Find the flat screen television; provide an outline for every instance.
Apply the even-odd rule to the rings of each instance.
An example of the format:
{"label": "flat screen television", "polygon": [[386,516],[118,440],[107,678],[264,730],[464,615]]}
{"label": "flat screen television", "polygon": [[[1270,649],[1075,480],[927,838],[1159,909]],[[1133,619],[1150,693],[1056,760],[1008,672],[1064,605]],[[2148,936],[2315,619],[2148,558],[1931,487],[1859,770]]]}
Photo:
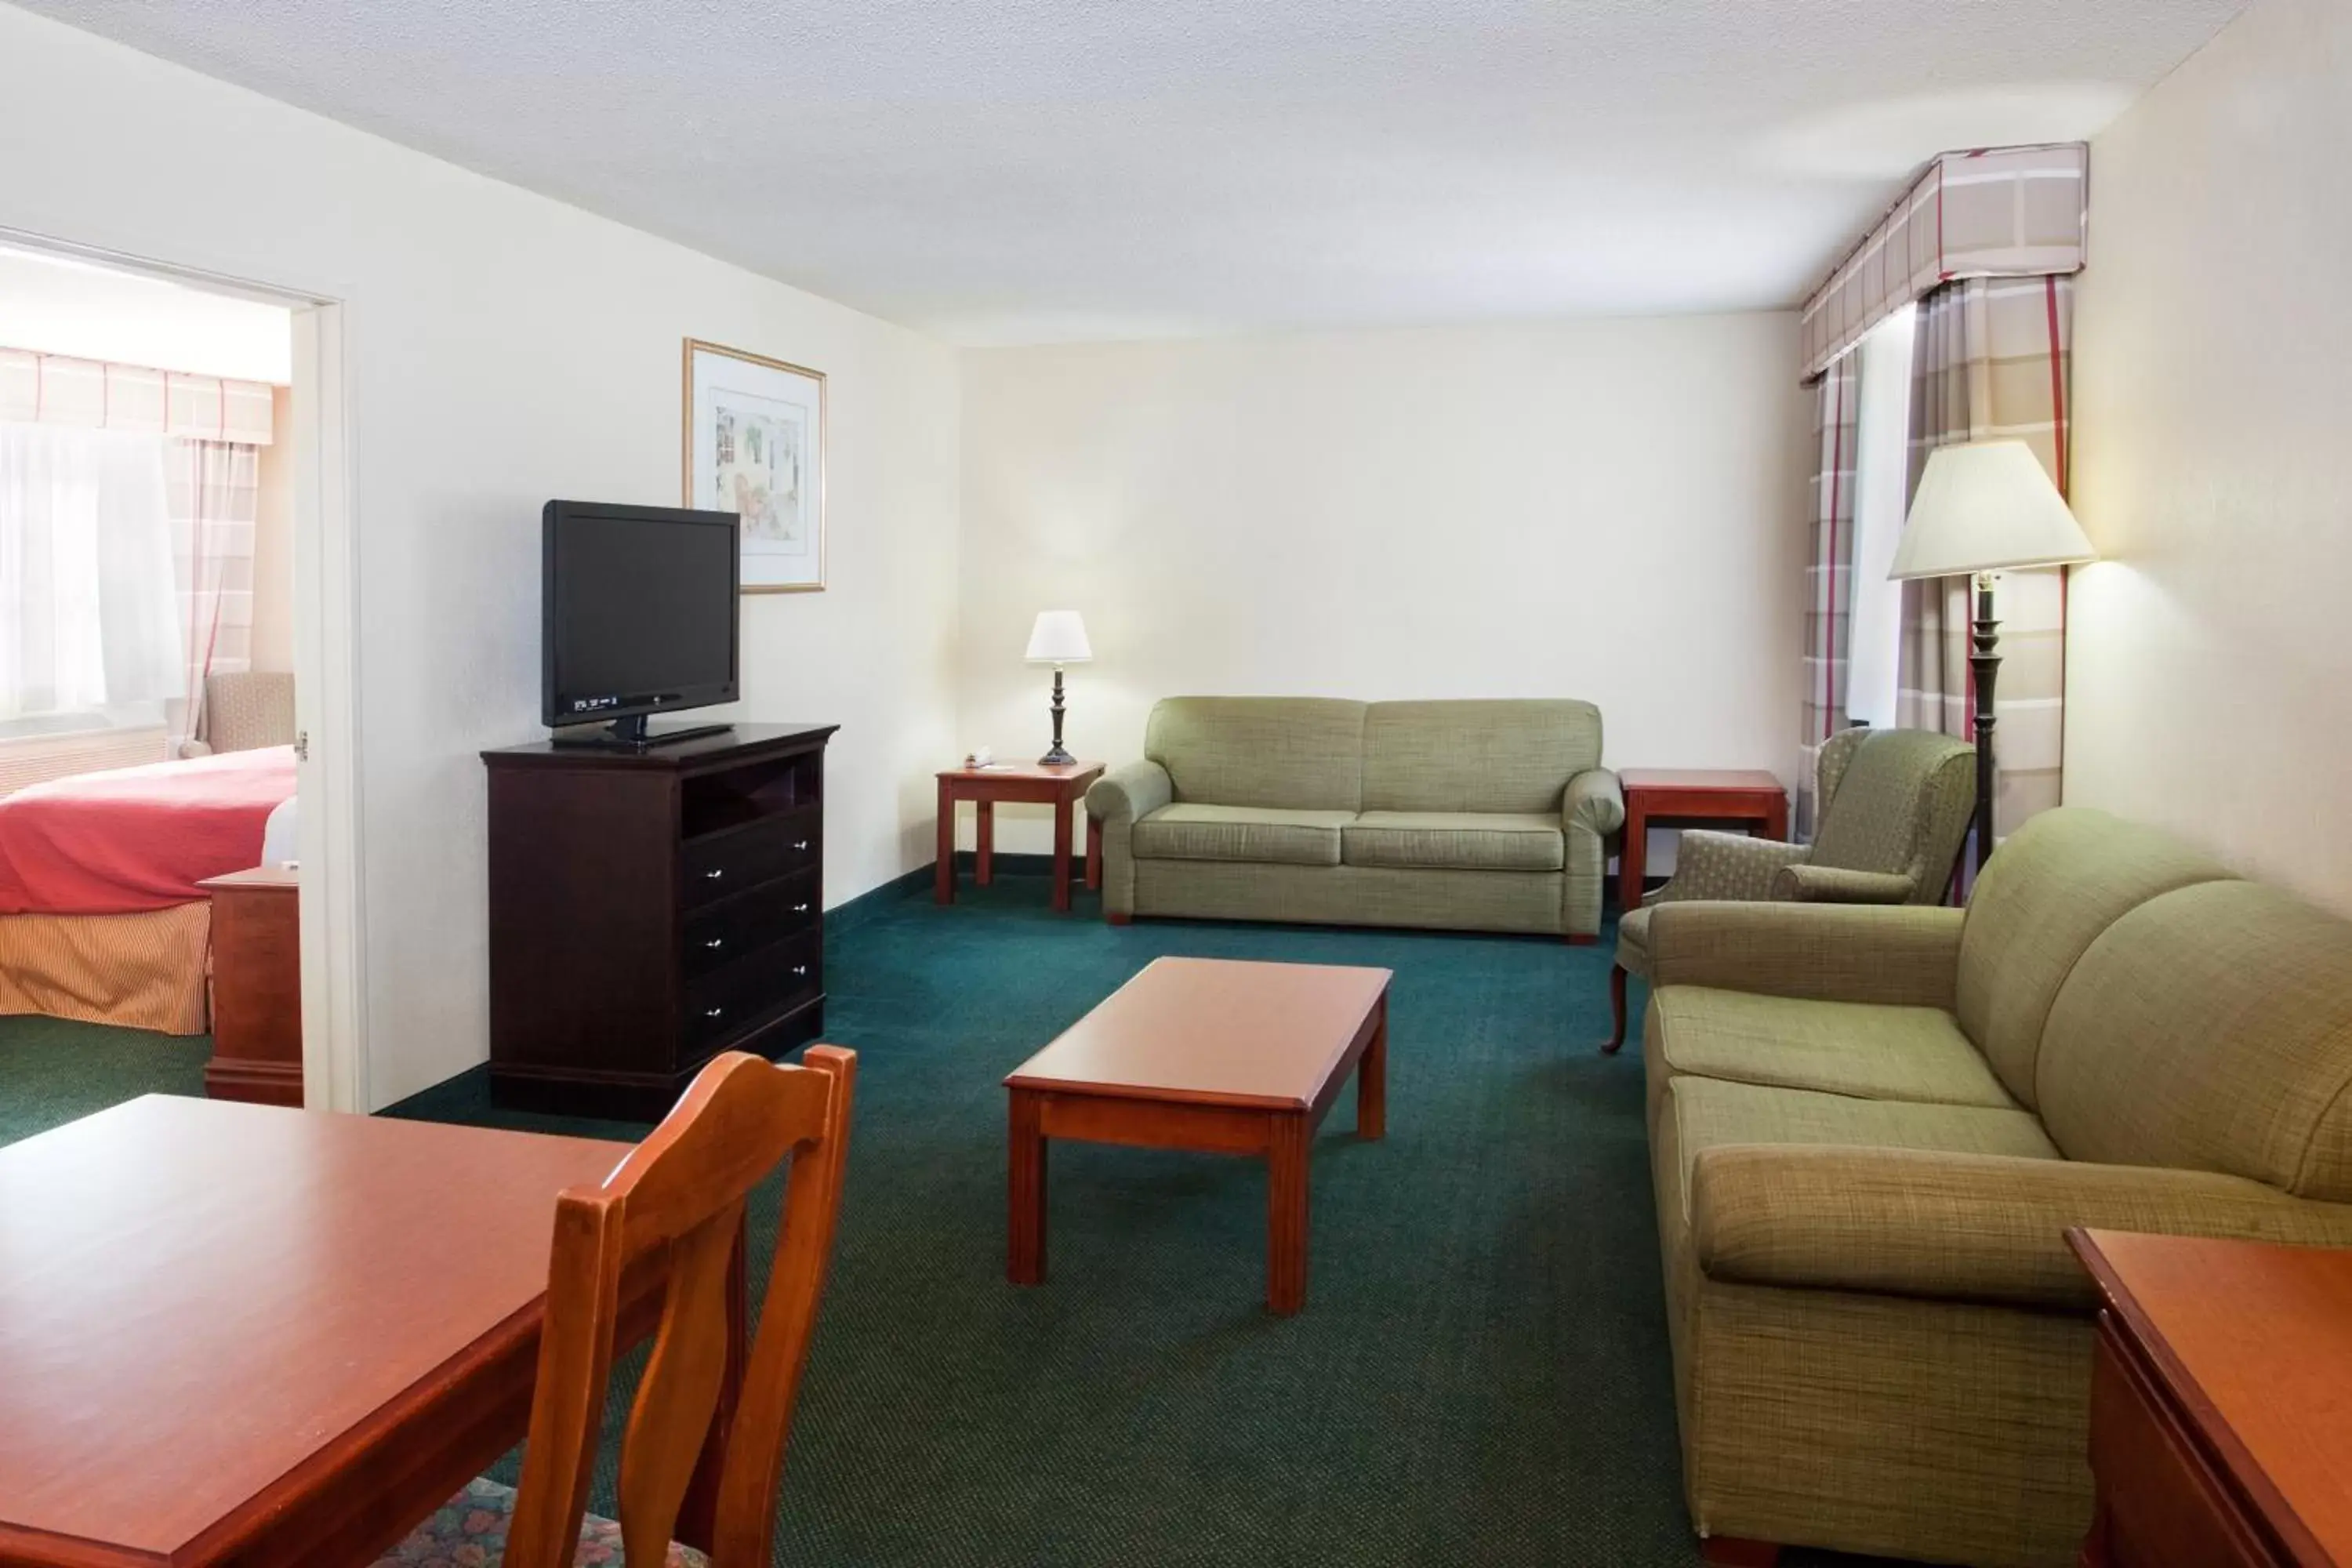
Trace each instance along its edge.
{"label": "flat screen television", "polygon": [[726,731],[725,725],[650,731],[647,716],[733,701],[738,696],[740,658],[738,517],[729,513],[551,500],[543,510],[542,716],[558,743],[640,749]]}

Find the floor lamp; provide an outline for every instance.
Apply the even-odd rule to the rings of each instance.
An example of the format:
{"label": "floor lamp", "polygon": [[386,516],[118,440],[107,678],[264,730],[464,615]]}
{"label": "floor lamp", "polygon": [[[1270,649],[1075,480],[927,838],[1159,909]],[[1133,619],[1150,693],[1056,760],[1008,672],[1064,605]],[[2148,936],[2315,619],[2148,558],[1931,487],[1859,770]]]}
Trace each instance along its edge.
{"label": "floor lamp", "polygon": [[1889,577],[1896,581],[1968,576],[1973,578],[1974,742],[1976,746],[1975,869],[1980,873],[1992,847],[1994,808],[1994,694],[2000,661],[1993,595],[1996,578],[2000,572],[2053,568],[2094,561],[2097,555],[2038,457],[2023,440],[2005,439],[1948,445],[1931,451],[1912,503]]}

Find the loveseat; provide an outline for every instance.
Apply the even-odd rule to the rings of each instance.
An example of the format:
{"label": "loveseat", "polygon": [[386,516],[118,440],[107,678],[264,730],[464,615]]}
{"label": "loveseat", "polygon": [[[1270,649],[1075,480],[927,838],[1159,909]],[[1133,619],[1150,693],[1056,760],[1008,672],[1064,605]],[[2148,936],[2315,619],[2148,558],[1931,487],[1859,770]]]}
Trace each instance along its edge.
{"label": "loveseat", "polygon": [[1184,697],[1160,700],[1148,721],[1143,759],[1100,778],[1087,794],[1087,813],[1102,829],[1105,916],[1114,923],[1149,915],[1444,928],[1555,934],[1591,942],[1601,930],[1606,845],[1624,816],[1617,778],[1601,767],[1601,718],[1592,704],[1570,700],[1356,701],[1327,699]]}
{"label": "loveseat", "polygon": [[2057,1567],[2074,1563],[2091,1511],[2085,1439],[2095,1298],[2062,1237],[2068,1226],[2352,1246],[2352,926],[2276,889],[2242,880],[2167,835],[2072,807],[2038,816],[1994,854],[1967,909],[1688,902],[1660,905],[1651,916],[1653,995],[1644,1027],[1648,1115],[1688,1505],[1703,1535],[1940,1562]]}

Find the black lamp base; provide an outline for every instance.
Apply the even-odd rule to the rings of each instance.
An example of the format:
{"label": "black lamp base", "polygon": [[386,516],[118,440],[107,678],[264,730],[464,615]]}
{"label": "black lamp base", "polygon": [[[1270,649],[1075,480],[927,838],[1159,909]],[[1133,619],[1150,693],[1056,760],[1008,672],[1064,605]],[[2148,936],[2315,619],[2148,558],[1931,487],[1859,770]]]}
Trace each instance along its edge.
{"label": "black lamp base", "polygon": [[1066,706],[1062,668],[1055,666],[1051,707],[1053,742],[1050,750],[1038,760],[1041,766],[1064,766],[1073,764],[1076,760],[1063,744],[1063,730]]}
{"label": "black lamp base", "polygon": [[1997,773],[1993,741],[1995,723],[1994,693],[2000,660],[1997,651],[1999,623],[1994,615],[1993,576],[1979,573],[1975,583],[1975,608],[1970,664],[1974,679],[1973,735],[1977,754],[1977,797],[1972,835],[1974,873],[1980,876],[1992,851]]}

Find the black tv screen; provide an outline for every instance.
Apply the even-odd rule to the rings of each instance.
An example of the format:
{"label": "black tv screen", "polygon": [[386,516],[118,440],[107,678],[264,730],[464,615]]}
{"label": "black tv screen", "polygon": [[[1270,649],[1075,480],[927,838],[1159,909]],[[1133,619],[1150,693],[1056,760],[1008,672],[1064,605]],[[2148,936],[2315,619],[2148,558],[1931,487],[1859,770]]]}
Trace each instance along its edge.
{"label": "black tv screen", "polygon": [[738,518],[729,513],[551,500],[543,509],[543,719],[551,728],[732,701],[739,696]]}

